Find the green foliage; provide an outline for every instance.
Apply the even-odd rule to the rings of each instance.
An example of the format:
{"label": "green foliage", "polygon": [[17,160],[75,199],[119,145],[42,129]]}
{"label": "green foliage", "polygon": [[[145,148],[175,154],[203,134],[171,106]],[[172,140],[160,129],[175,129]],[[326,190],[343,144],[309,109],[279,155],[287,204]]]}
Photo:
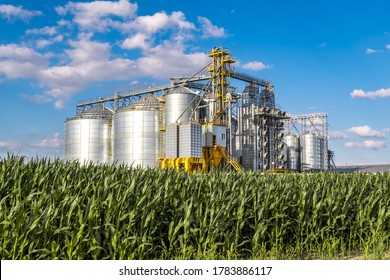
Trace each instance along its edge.
{"label": "green foliage", "polygon": [[264,258],[283,259],[339,259],[361,254],[369,258],[382,259],[389,250],[390,222],[390,175],[340,174],[323,173],[313,174],[264,174],[249,172],[224,172],[214,171],[208,174],[189,174],[172,170],[130,169],[124,166],[104,165],[86,165],[58,160],[36,159],[28,161],[21,157],[11,155],[0,160],[0,259],[260,259]]}

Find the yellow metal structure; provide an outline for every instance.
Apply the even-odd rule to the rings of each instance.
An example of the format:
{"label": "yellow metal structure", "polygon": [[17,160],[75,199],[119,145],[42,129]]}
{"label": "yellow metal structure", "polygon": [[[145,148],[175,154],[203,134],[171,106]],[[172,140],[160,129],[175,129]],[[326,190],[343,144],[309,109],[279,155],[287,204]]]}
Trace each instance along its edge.
{"label": "yellow metal structure", "polygon": [[162,160],[162,168],[173,168],[177,170],[177,171],[182,170],[184,170],[190,173],[193,173],[199,171],[206,171],[206,166],[205,162],[203,158],[199,158],[189,157],[187,158],[167,158]]}
{"label": "yellow metal structure", "polygon": [[227,96],[227,94],[230,88],[230,77],[232,73],[230,65],[235,62],[235,59],[231,58],[229,49],[217,48],[213,48],[211,52],[207,55],[212,58],[212,62],[207,70],[212,74],[212,91],[213,97],[215,101],[215,108],[213,108],[214,115],[212,120],[213,124],[226,125],[226,110],[227,103],[231,101]]}
{"label": "yellow metal structure", "polygon": [[[227,115],[226,108],[230,105],[231,99],[227,96],[230,89],[230,77],[232,73],[230,65],[236,61],[232,58],[228,49],[220,48],[212,48],[214,49],[207,55],[212,58],[212,62],[207,70],[212,74],[212,92],[214,101],[213,103],[215,107],[211,110],[214,114],[211,119],[211,125],[220,125],[227,126]],[[203,157],[208,164],[209,168],[214,168],[220,166],[224,163],[232,165],[237,170],[241,170],[242,168],[238,162],[231,157],[227,155],[225,147],[219,146],[215,141],[211,147],[203,147]]]}
{"label": "yellow metal structure", "polygon": [[[212,127],[214,125],[226,127],[228,125],[227,120],[227,109],[232,99],[227,96],[230,89],[230,76],[233,74],[230,66],[236,60],[230,57],[230,50],[222,48],[212,48],[214,49],[207,55],[213,59],[208,69],[212,77],[212,97],[215,101],[211,103],[215,107],[211,108],[210,107],[211,115],[208,122],[203,125]],[[240,164],[233,158],[228,155],[225,147],[218,145],[215,135],[214,135],[211,143],[206,143],[204,147],[202,147],[202,158],[196,158],[192,157],[186,158],[166,158],[162,159],[162,168],[173,168],[177,170],[183,170],[190,172],[202,171],[207,172],[212,169],[228,165],[232,166],[236,170],[243,170]]]}
{"label": "yellow metal structure", "polygon": [[221,166],[222,162],[224,162],[233,167],[237,171],[243,170],[242,166],[237,162],[234,158],[227,155],[225,148],[216,145],[212,147],[203,147],[203,157],[201,158],[187,157],[189,158],[167,158],[162,160],[162,168],[173,168],[177,170],[185,170],[186,172],[193,173],[198,171],[202,171],[207,172],[214,168]]}

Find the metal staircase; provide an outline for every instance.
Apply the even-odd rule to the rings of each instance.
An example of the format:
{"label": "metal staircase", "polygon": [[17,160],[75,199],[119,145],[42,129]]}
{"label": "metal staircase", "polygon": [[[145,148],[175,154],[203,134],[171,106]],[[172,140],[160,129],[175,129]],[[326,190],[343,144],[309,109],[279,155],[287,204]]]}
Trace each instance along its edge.
{"label": "metal staircase", "polygon": [[237,171],[242,171],[244,170],[240,163],[233,157],[227,154],[225,149],[221,147],[218,147],[225,161],[230,165]]}

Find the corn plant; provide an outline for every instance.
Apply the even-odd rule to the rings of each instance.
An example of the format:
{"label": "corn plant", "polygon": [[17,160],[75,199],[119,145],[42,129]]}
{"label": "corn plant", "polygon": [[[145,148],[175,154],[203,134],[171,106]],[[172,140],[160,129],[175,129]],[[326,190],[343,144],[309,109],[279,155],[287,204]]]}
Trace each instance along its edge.
{"label": "corn plant", "polygon": [[358,255],[364,258],[388,258],[390,234],[390,174],[342,174],[328,173],[306,174],[276,174],[248,172],[231,172],[213,171],[207,174],[189,174],[172,170],[142,169],[111,165],[81,165],[75,162],[34,158],[30,160],[12,155],[0,159],[0,259],[255,259],[264,258],[287,259],[339,259]]}

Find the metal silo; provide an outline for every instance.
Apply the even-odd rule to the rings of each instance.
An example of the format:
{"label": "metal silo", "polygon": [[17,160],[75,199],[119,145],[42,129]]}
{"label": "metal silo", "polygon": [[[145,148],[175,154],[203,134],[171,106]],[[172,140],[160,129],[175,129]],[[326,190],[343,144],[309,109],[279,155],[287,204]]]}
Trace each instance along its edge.
{"label": "metal silo", "polygon": [[111,125],[112,111],[107,108],[102,104],[98,104],[90,109],[84,111],[75,117],[67,119],[64,124],[65,136],[65,160],[77,160],[81,163],[93,162],[94,163],[107,163],[111,162]]}
{"label": "metal silo", "polygon": [[323,170],[323,159],[322,150],[323,140],[321,136],[317,134],[309,132],[300,136],[301,156],[301,165],[303,171],[312,170]]}
{"label": "metal silo", "polygon": [[165,125],[168,125],[174,123],[178,120],[178,123],[185,123],[189,121],[193,114],[193,120],[199,120],[199,111],[197,110],[197,106],[200,100],[200,96],[186,87],[177,87],[172,90],[167,94],[164,95],[165,103]]}
{"label": "metal silo", "polygon": [[289,134],[285,136],[285,141],[287,148],[287,169],[296,171],[300,171],[300,151],[299,140],[298,135],[294,134]]}
{"label": "metal silo", "polygon": [[215,112],[213,112],[215,103],[215,99],[213,98],[211,93],[206,93],[203,97],[200,104],[201,106],[200,115],[200,119],[204,122],[209,122],[211,119],[214,114],[215,116]]}
{"label": "metal silo", "polygon": [[160,105],[157,98],[153,95],[149,95],[133,103],[126,107],[119,109],[113,116],[113,160],[120,164],[124,163],[132,166],[149,167],[159,167],[160,141]]}

